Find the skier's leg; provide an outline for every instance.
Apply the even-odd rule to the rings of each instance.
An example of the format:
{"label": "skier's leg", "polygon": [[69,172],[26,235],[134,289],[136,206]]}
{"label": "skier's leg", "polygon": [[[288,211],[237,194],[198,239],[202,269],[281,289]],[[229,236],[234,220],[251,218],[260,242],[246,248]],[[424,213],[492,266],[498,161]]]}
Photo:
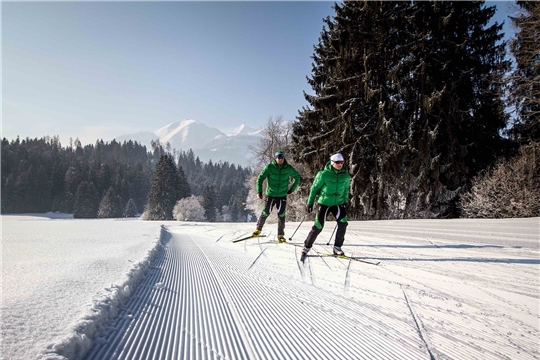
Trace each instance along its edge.
{"label": "skier's leg", "polygon": [[328,209],[328,206],[320,205],[319,210],[315,218],[315,222],[313,226],[304,243],[305,248],[310,249],[313,245],[317,237],[323,229]]}
{"label": "skier's leg", "polygon": [[266,221],[266,220],[270,213],[272,207],[274,203],[274,198],[272,197],[266,197],[265,203],[265,207],[262,212],[257,222],[257,230],[261,231]]}
{"label": "skier's leg", "polygon": [[278,236],[280,235],[284,236],[285,221],[286,209],[286,198],[282,198],[277,200],[278,220]]}
{"label": "skier's leg", "polygon": [[337,208],[337,214],[333,213],[336,218],[337,224],[337,229],[336,236],[334,244],[335,247],[341,248],[344,242],[344,238],[348,224],[347,219],[347,215],[345,206],[336,206]]}

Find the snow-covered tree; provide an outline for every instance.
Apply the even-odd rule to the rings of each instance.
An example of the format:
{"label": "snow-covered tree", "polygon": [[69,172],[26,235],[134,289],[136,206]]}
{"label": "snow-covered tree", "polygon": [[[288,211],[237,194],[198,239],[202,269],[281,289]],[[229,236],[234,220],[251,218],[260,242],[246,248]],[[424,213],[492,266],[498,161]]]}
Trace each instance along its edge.
{"label": "snow-covered tree", "polygon": [[124,217],[134,217],[136,216],[138,212],[136,203],[135,202],[132,198],[130,198],[126,205],[126,206],[124,210]]}
{"label": "snow-covered tree", "polygon": [[98,215],[99,218],[121,218],[123,213],[121,203],[121,198],[117,194],[114,188],[111,186],[106,192],[101,201],[99,206]]}
{"label": "snow-covered tree", "polygon": [[196,196],[192,195],[192,196],[179,200],[176,204],[173,210],[173,215],[175,220],[182,221],[205,221],[204,209],[199,200]]}
{"label": "snow-covered tree", "polygon": [[522,146],[518,155],[508,160],[504,159],[500,160],[493,168],[483,172],[473,179],[473,185],[470,191],[463,195],[460,203],[464,216],[472,218],[499,218],[532,217],[540,216],[540,144],[536,143]]}

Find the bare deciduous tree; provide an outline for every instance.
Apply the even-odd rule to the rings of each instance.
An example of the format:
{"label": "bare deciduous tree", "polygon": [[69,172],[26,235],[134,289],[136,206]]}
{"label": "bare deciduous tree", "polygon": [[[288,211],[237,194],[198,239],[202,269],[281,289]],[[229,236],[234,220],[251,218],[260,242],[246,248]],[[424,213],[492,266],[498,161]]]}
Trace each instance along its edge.
{"label": "bare deciduous tree", "polygon": [[253,164],[255,169],[260,169],[273,160],[275,152],[279,150],[288,152],[292,142],[291,140],[292,128],[291,123],[283,119],[283,116],[280,115],[276,117],[270,117],[262,130],[262,139],[257,144],[248,146],[248,150],[253,154]]}
{"label": "bare deciduous tree", "polygon": [[530,145],[522,147],[519,155],[509,160],[500,161],[492,170],[482,173],[474,179],[471,191],[463,195],[460,204],[465,217],[474,218],[507,218],[540,216],[540,146],[537,142]]}

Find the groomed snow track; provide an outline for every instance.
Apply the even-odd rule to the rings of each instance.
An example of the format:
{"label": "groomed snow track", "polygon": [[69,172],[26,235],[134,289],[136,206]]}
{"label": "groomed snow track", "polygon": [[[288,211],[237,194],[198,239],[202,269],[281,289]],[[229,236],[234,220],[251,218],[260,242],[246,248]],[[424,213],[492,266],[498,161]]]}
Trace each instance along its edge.
{"label": "groomed snow track", "polygon": [[[412,319],[404,319],[391,313],[381,314],[378,308],[361,303],[334,292],[329,292],[314,285],[299,274],[290,274],[285,282],[282,274],[273,273],[272,267],[255,266],[250,269],[254,259],[253,253],[239,251],[240,247],[220,247],[206,237],[186,235],[176,229],[164,236],[170,236],[167,243],[156,257],[149,275],[137,288],[103,338],[94,340],[94,345],[85,360],[123,359],[384,359],[430,359],[430,355],[420,337]],[[286,247],[292,251],[291,262],[295,261],[293,247]],[[403,300],[399,306],[407,307]],[[404,313],[403,308],[395,313]]]}

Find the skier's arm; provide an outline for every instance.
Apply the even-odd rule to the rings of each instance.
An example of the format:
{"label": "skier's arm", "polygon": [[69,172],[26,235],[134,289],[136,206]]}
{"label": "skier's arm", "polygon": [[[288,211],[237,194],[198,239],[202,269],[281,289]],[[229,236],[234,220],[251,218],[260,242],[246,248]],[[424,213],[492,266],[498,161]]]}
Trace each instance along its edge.
{"label": "skier's arm", "polygon": [[293,179],[293,183],[289,191],[292,192],[294,192],[297,188],[299,185],[301,179],[299,174],[295,169],[291,167],[292,170],[290,175]]}
{"label": "skier's arm", "polygon": [[256,182],[256,187],[257,193],[262,193],[262,184],[264,180],[268,177],[268,165],[264,167],[264,168],[259,175]]}
{"label": "skier's arm", "polygon": [[314,204],[315,198],[316,196],[319,192],[324,184],[324,182],[322,178],[322,172],[319,172],[316,176],[312,185],[308,199],[307,204],[310,205]]}

